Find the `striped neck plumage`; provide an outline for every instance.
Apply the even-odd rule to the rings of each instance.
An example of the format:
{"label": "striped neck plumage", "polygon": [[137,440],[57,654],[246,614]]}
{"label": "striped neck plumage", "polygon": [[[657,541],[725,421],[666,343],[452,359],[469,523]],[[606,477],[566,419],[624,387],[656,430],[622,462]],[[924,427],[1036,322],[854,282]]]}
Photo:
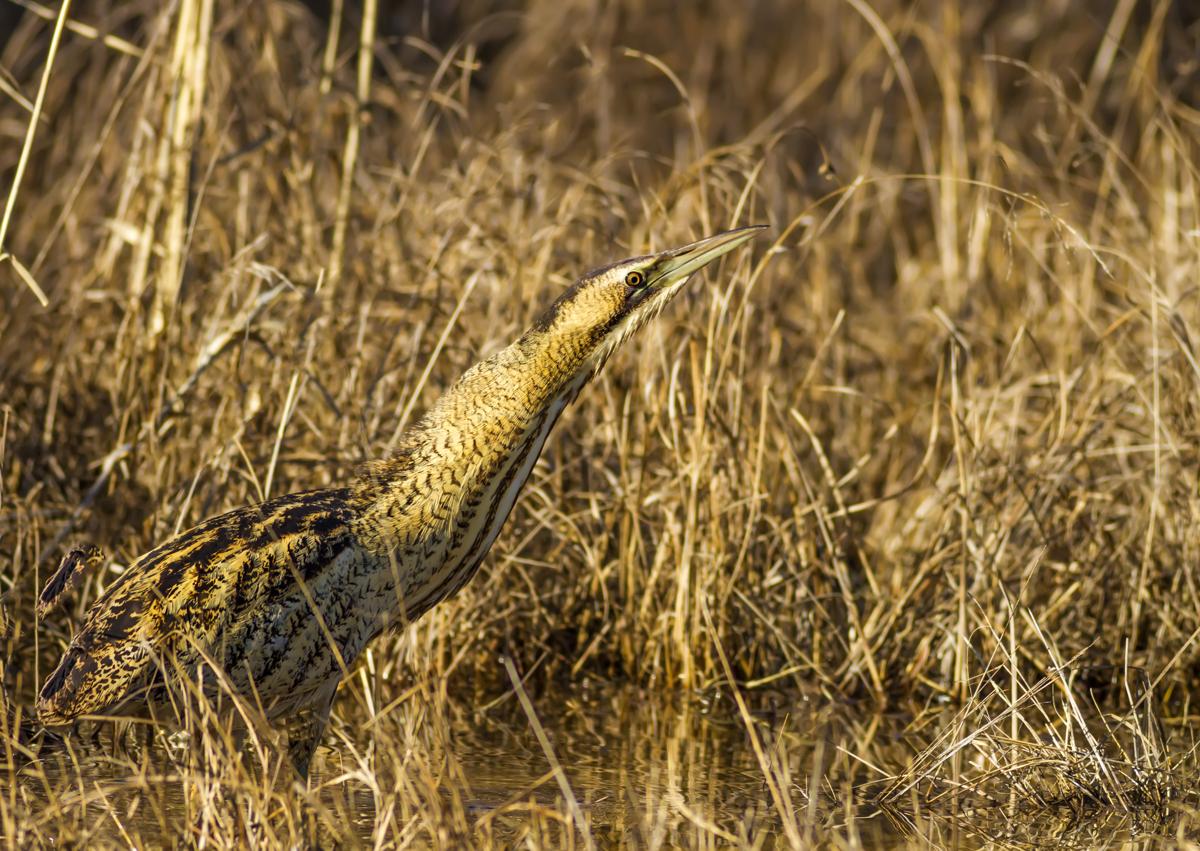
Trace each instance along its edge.
{"label": "striped neck plumage", "polygon": [[682,247],[626,260],[587,273],[561,295],[517,341],[471,368],[404,437],[396,457],[374,467],[386,478],[412,466],[456,468],[461,475],[491,475],[510,461],[515,453],[537,451],[559,415],[622,344],[664,309],[699,269],[756,235],[761,228],[751,227],[726,232]]}

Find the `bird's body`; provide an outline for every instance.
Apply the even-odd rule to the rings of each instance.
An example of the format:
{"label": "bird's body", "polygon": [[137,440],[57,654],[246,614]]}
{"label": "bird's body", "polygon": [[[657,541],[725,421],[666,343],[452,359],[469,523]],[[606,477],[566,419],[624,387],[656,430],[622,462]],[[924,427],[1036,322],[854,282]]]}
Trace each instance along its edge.
{"label": "bird's body", "polygon": [[[338,683],[367,643],[386,628],[411,622],[469,582],[496,538],[559,415],[623,339],[660,310],[693,271],[755,234],[743,228],[670,252],[631,260],[588,274],[566,293],[516,342],[470,369],[404,436],[392,457],[369,464],[348,486],[286,495],[211,518],[142,556],[104,592],[43,687],[37,714],[46,725],[61,725],[81,716],[172,704],[172,685],[200,682],[209,696],[231,692],[261,707],[269,719],[285,719],[292,758],[302,775],[321,733]],[[42,603],[52,606],[74,567],[49,583],[57,590]]]}

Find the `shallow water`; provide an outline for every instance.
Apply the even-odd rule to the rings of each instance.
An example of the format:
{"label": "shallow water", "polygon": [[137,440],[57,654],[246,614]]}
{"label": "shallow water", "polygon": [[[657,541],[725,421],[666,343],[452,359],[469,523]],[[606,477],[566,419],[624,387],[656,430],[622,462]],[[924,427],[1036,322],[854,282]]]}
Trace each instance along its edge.
{"label": "shallow water", "polygon": [[[745,726],[731,705],[691,700],[668,706],[629,690],[562,701],[538,700],[536,711],[569,786],[598,839],[607,845],[623,841],[639,848],[658,840],[671,845],[689,845],[703,825],[720,825],[728,833],[750,843],[779,834],[779,820]],[[549,759],[515,699],[479,717],[476,724],[457,725],[451,749],[465,767],[471,808],[482,813],[501,804],[546,776],[551,767]],[[763,738],[789,714],[789,747],[795,750],[802,740],[820,735],[821,720],[807,710],[753,716],[757,733]],[[548,804],[563,797],[554,779],[537,786],[535,799]],[[792,758],[796,770],[800,759]]]}
{"label": "shallow water", "polygon": [[[339,844],[445,846],[485,840],[500,847],[531,842],[550,848],[577,837],[561,782],[565,782],[597,847],[786,847],[798,836],[803,844],[843,842],[865,846],[1023,846],[1094,847],[1161,835],[1170,825],[1060,808],[1032,818],[1019,800],[1005,806],[941,797],[933,806],[918,792],[882,807],[879,795],[952,720],[950,713],[879,715],[864,707],[758,694],[748,720],[729,699],[691,696],[667,703],[630,688],[535,695],[532,702],[549,747],[549,755],[513,694],[481,712],[453,700],[396,710],[367,730],[360,724],[337,721],[314,766],[315,798],[341,830]],[[76,740],[70,757],[45,758],[38,769],[22,771],[21,788],[30,801],[55,802],[43,815],[46,831],[67,829],[81,838],[134,846],[153,838],[174,843],[187,832],[194,841],[236,828],[237,816],[204,818],[205,800],[218,810],[237,795],[236,783],[197,784],[161,746],[131,753]],[[783,826],[786,818],[796,826],[790,839]]]}

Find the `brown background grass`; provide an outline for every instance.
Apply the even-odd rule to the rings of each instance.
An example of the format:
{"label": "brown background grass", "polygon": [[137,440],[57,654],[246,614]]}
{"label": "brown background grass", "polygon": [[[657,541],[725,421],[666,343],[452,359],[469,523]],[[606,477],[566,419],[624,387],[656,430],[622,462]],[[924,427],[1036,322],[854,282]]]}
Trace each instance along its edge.
{"label": "brown background grass", "polygon": [[[68,540],[101,544],[115,568],[191,523],[266,495],[342,482],[359,462],[384,453],[398,431],[468,365],[510,340],[583,269],[743,223],[769,222],[769,240],[711,270],[615,361],[562,421],[483,573],[401,639],[378,641],[336,711],[345,718],[390,701],[416,680],[482,704],[509,688],[497,655],[512,656],[536,697],[587,681],[630,683],[654,693],[727,688],[730,673],[747,694],[871,699],[892,706],[945,700],[979,709],[993,685],[1010,712],[1042,682],[1076,711],[1160,716],[1188,730],[1200,651],[1200,431],[1197,423],[1200,251],[1199,71],[1194,3],[954,2],[591,3],[580,0],[398,4],[381,9],[366,64],[358,3],[338,13],[287,3],[185,2],[163,11],[148,3],[76,3],[71,17],[107,33],[64,32],[4,248],[27,267],[50,301],[43,308],[9,262],[0,264],[0,585],[13,624],[2,646],[8,692],[25,703],[112,570],[97,571],[52,622],[34,623],[33,598]],[[0,51],[0,187],[11,183],[30,117],[45,62],[53,23],[25,13]]]}

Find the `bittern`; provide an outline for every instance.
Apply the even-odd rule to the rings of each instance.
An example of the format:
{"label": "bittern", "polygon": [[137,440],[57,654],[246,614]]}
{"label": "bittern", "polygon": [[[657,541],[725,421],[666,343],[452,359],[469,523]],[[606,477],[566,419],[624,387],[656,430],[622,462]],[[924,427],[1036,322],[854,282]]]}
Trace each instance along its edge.
{"label": "bittern", "polygon": [[[286,731],[290,759],[302,779],[324,730],[338,684],[363,648],[384,630],[412,622],[469,582],[498,535],[560,414],[626,339],[663,310],[693,273],[757,235],[760,226],[724,232],[682,247],[620,261],[587,273],[562,294],[517,341],[469,369],[403,436],[393,456],[372,463],[348,486],[283,495],[209,519],[141,556],[102,593],[39,694],[36,713],[47,727],[66,725],[79,717],[172,709],[172,686],[201,683],[202,693],[229,691],[262,708],[267,720]],[[83,562],[97,554],[75,549],[47,584],[38,607],[43,612],[53,606]]]}

